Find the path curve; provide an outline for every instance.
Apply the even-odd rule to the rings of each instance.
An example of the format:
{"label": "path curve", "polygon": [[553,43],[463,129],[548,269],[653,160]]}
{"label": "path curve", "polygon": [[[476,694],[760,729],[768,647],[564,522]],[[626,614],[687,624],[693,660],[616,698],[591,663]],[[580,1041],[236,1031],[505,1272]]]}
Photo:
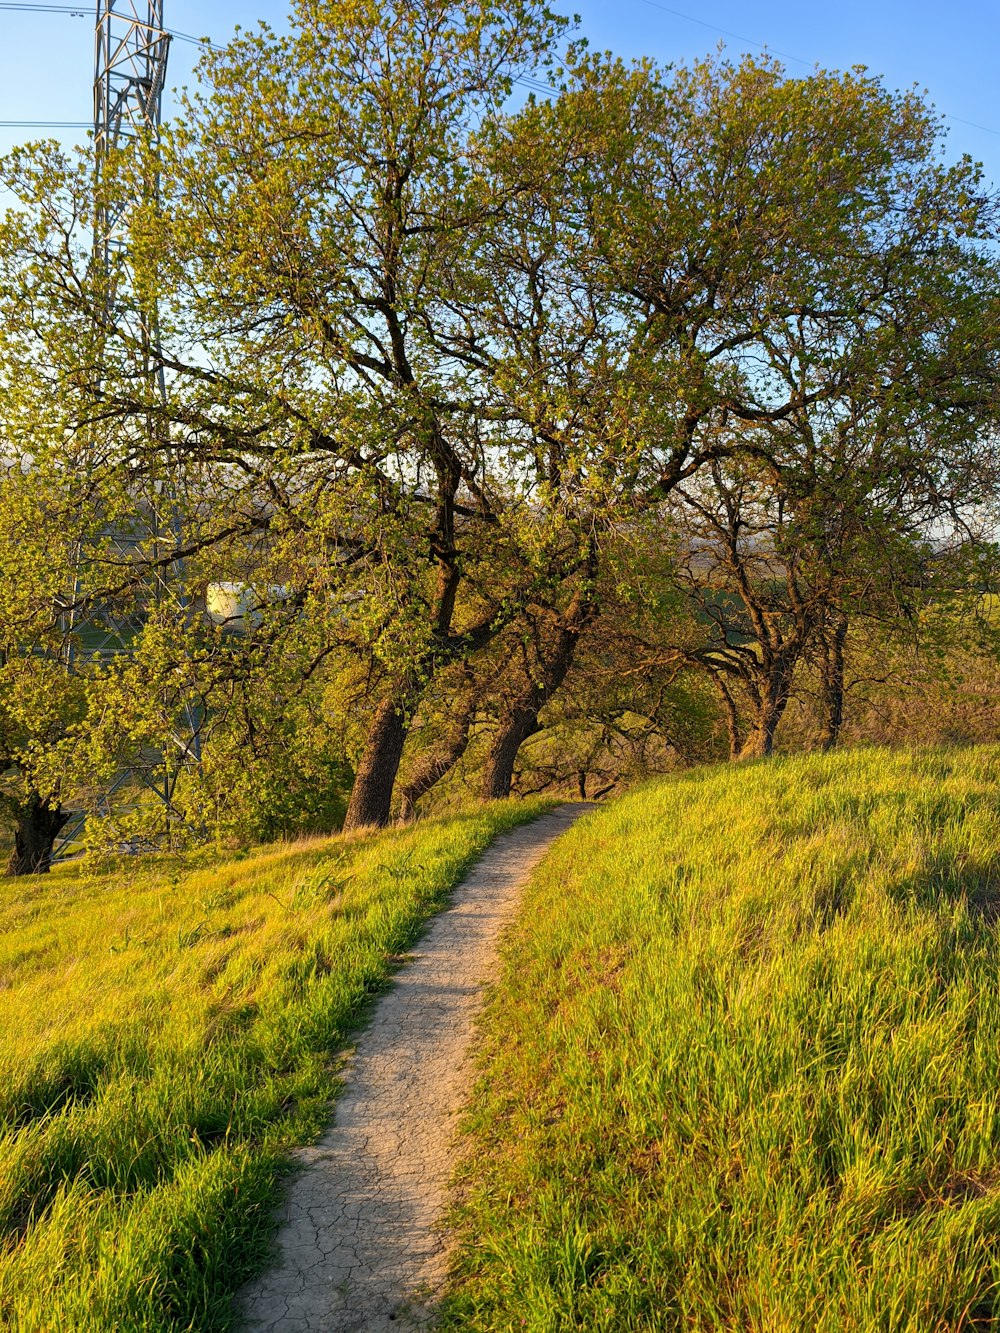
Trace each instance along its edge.
{"label": "path curve", "polygon": [[516,905],[519,892],[550,843],[593,805],[569,803],[497,839],[456,889],[450,907],[435,917],[360,1036],[331,1125],[320,1143],[297,1154],[305,1168],[291,1180],[279,1218],[277,1266],[242,1292],[237,1304],[246,1329],[258,1333],[372,1333],[425,1325],[446,1273],[446,1243],[439,1228],[455,1158],[456,1121],[474,1077],[465,1062],[484,981],[494,964],[499,933]]}

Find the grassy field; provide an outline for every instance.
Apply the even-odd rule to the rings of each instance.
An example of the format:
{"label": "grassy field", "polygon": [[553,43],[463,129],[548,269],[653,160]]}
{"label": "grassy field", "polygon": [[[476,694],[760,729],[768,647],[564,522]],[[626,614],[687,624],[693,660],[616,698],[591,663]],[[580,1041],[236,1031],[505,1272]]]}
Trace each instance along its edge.
{"label": "grassy field", "polygon": [[485,1020],[484,1075],[472,1113],[456,1282],[448,1304],[448,1327],[481,1330],[760,1330],[769,1333],[982,1330],[1000,1327],[1000,961],[1000,748],[907,754],[872,751],[705,771],[647,787],[578,825],[554,850],[532,883]]}
{"label": "grassy field", "polygon": [[50,876],[4,883],[0,892],[0,1326],[28,1333],[221,1329],[229,1325],[229,1296],[266,1254],[272,1202],[289,1147],[318,1133],[335,1092],[338,1055],[367,1003],[471,862],[495,834],[536,814],[543,805],[526,801],[419,824],[407,830],[265,848],[227,864],[132,864],[99,878],[69,867]]}

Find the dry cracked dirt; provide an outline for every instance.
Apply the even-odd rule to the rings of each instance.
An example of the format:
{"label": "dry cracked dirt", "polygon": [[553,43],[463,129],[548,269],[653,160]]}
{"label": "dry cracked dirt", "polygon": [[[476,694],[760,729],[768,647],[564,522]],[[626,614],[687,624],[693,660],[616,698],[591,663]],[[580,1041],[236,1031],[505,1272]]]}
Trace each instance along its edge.
{"label": "dry cracked dirt", "polygon": [[240,1294],[237,1313],[247,1333],[369,1333],[427,1326],[446,1276],[447,1242],[441,1228],[449,1179],[455,1164],[457,1120],[475,1076],[467,1059],[483,985],[495,966],[498,939],[532,870],[552,842],[592,805],[572,802],[496,840],[456,890],[450,907],[435,917],[388,992],[381,997],[358,1040],[330,1126],[320,1143],[297,1154],[302,1169],[291,1179],[278,1219],[276,1265]]}

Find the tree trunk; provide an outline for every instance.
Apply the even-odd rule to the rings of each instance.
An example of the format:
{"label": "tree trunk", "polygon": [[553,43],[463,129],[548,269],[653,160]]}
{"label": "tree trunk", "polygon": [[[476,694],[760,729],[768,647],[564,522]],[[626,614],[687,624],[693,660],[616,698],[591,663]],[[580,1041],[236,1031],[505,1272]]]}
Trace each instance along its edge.
{"label": "tree trunk", "polygon": [[776,665],[767,678],[758,682],[755,692],[753,719],[737,758],[741,761],[769,756],[772,752],[775,733],[790,698],[792,675],[797,658]]}
{"label": "tree trunk", "polygon": [[742,747],[736,757],[737,762],[766,757],[772,753],[774,734],[777,724],[780,719],[780,713],[777,717],[765,716],[755,719],[745,738]]}
{"label": "tree trunk", "polygon": [[820,747],[823,752],[831,751],[837,745],[843,721],[844,691],[844,646],[849,624],[847,615],[839,611],[835,617],[832,633],[825,633],[822,642],[821,671],[821,693],[823,713],[823,729],[821,734]]}
{"label": "tree trunk", "polygon": [[470,728],[475,706],[474,698],[462,713],[444,749],[431,754],[420,769],[401,789],[400,812],[399,818],[401,823],[409,822],[416,817],[416,802],[429,791],[449,772],[463,755],[468,745]]}
{"label": "tree trunk", "polygon": [[482,800],[502,799],[509,797],[516,758],[522,743],[537,730],[537,717],[542,707],[562,684],[573,662],[581,633],[594,614],[594,606],[578,593],[556,631],[554,650],[546,660],[539,652],[538,668],[542,676],[541,683],[530,684],[515,700],[502,717],[486,760],[482,788]]}
{"label": "tree trunk", "polygon": [[537,729],[537,716],[545,699],[546,692],[540,687],[531,687],[509,710],[500,724],[487,757],[483,779],[482,800],[501,799],[509,797],[516,758],[523,741]]}
{"label": "tree trunk", "polygon": [[735,700],[726,682],[716,675],[713,679],[723,704],[726,719],[730,761],[735,761],[740,755],[743,745],[743,739],[740,728],[738,713]]}
{"label": "tree trunk", "polygon": [[377,707],[357,770],[343,827],[345,831],[365,827],[383,827],[389,824],[393,789],[408,729],[408,722],[398,699],[390,698],[382,701]]}
{"label": "tree trunk", "polygon": [[[482,798],[486,800],[509,798],[516,757],[523,741],[537,730],[537,717],[542,707],[561,686],[574,660],[581,634],[593,620],[597,612],[593,589],[598,567],[598,550],[596,538],[592,533],[585,565],[585,580],[576,590],[562,615],[546,625],[544,617],[534,623],[537,644],[535,669],[528,673],[528,683],[502,717],[487,758],[483,777]],[[546,629],[552,634],[552,652],[547,654],[545,645]]]}
{"label": "tree trunk", "polygon": [[46,873],[50,870],[54,841],[69,819],[69,813],[62,810],[61,803],[50,804],[42,799],[37,793],[33,793],[26,804],[21,808],[18,826],[15,833],[15,845],[7,866],[7,876],[13,876]]}

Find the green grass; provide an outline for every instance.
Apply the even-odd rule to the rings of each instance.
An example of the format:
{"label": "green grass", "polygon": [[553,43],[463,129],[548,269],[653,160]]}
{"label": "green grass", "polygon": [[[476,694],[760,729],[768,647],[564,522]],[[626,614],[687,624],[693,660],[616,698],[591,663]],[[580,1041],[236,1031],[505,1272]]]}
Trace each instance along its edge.
{"label": "green grass", "polygon": [[290,1147],[318,1134],[336,1091],[339,1054],[367,1004],[474,858],[496,834],[538,813],[545,803],[527,801],[426,822],[404,830],[271,847],[224,864],[156,863],[97,876],[76,868],[0,886],[0,1326],[35,1333],[227,1328],[231,1294],[267,1255],[271,1211]]}
{"label": "green grass", "polygon": [[471,1115],[457,1273],[448,1305],[448,1327],[479,1330],[763,1330],[773,1333],[1000,1328],[1000,953],[1000,748],[914,753],[870,751],[706,771],[649,786],[578,824],[544,862],[529,891],[485,1018],[482,1082]]}

